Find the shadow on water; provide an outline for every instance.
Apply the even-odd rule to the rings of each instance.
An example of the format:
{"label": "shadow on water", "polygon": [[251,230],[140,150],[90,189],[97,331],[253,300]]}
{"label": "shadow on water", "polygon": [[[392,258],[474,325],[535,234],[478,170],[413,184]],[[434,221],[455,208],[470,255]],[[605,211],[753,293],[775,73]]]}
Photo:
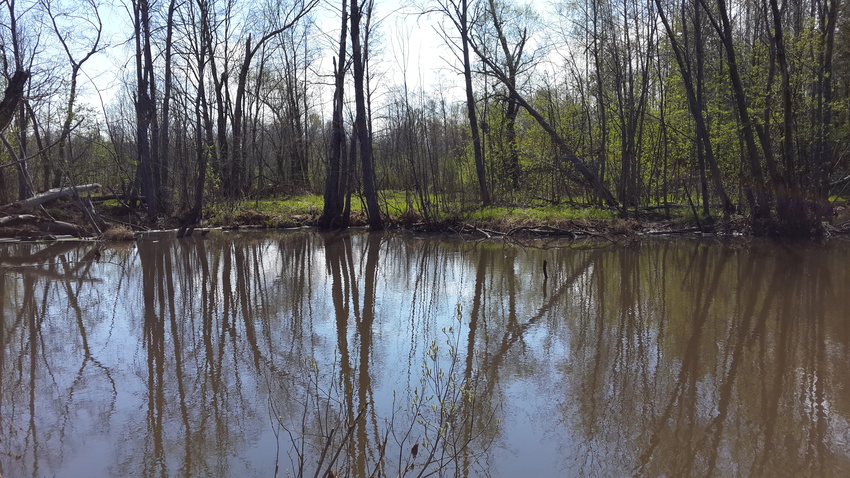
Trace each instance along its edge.
{"label": "shadow on water", "polygon": [[364,233],[325,234],[301,231],[273,234],[213,233],[203,238],[148,240],[129,247],[19,244],[0,248],[0,476],[312,476],[332,470],[342,476],[577,476],[847,475],[850,471],[850,359],[850,295],[842,292],[850,277],[850,248],[845,242],[790,246],[761,241],[650,241],[628,248],[577,248],[567,242],[536,246]]}

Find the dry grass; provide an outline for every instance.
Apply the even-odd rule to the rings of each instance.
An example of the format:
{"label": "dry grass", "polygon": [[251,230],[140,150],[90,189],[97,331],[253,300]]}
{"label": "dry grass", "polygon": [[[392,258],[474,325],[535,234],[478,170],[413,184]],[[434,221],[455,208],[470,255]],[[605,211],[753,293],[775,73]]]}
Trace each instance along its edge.
{"label": "dry grass", "polygon": [[616,219],[611,222],[609,228],[611,234],[622,235],[633,235],[641,229],[641,224],[637,220],[631,219]]}
{"label": "dry grass", "polygon": [[126,241],[131,241],[135,240],[135,236],[132,231],[123,226],[113,226],[108,229],[102,233],[99,239],[103,241],[113,242]]}

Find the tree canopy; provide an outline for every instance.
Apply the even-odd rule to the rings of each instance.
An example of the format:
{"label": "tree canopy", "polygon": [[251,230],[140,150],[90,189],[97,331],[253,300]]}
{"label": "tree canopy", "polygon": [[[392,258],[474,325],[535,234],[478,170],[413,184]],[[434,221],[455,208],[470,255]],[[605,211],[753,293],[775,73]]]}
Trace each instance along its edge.
{"label": "tree canopy", "polygon": [[[704,223],[733,214],[748,218],[756,234],[807,236],[819,233],[850,185],[847,147],[850,131],[850,28],[845,0],[599,0],[527,4],[512,0],[435,0],[398,7],[379,0],[358,0],[324,3],[319,0],[124,0],[119,7],[94,0],[2,0],[0,14],[3,90],[4,147],[0,151],[0,203],[6,204],[52,188],[99,182],[103,191],[152,220],[171,216],[193,225],[203,218],[205,204],[308,193],[325,195],[324,227],[346,226],[353,198],[362,198],[373,229],[383,228],[382,191],[404,191],[410,209],[429,221],[481,205],[551,205],[608,207],[625,216],[675,205],[689,205]],[[401,27],[414,23],[432,30],[435,43],[425,55],[442,58],[443,68],[409,76],[411,32]],[[99,96],[102,85],[87,66],[116,60],[124,66],[119,93]],[[121,36],[107,35],[114,22],[133,28]]]}

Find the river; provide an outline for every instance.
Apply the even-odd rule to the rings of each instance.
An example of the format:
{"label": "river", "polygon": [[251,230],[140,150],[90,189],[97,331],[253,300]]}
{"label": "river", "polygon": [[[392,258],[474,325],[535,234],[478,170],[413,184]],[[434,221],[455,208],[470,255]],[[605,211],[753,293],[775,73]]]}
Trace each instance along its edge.
{"label": "river", "polygon": [[850,242],[782,243],[756,239],[646,240],[626,245],[562,240],[480,241],[386,233],[293,231],[240,233],[215,231],[192,239],[152,238],[126,245],[58,243],[0,246],[0,345],[0,477],[236,477],[311,476],[332,470],[340,476],[702,476],[850,476]]}

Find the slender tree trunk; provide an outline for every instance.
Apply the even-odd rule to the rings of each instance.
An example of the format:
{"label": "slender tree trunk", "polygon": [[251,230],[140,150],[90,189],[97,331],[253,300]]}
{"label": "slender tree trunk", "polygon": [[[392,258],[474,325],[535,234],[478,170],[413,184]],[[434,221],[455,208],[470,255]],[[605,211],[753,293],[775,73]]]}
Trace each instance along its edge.
{"label": "slender tree trunk", "polygon": [[468,13],[468,0],[461,0],[459,25],[462,46],[464,83],[465,87],[467,113],[473,146],[474,159],[480,194],[482,204],[486,206],[492,203],[486,178],[486,173],[483,149],[481,144],[472,79],[472,70],[470,54],[470,37]]}
{"label": "slender tree trunk", "polygon": [[245,50],[243,60],[238,73],[237,84],[233,108],[232,129],[233,150],[232,154],[234,163],[241,166],[245,162],[246,156],[246,152],[244,151],[243,122],[246,106],[245,95],[250,66],[253,57],[257,50],[257,45],[252,46],[251,42],[253,37],[249,34],[245,42]]}
{"label": "slender tree trunk", "polygon": [[345,134],[343,122],[344,90],[345,77],[347,25],[347,0],[342,0],[341,14],[342,20],[337,60],[334,61],[335,71],[335,87],[334,91],[330,146],[328,153],[328,169],[324,192],[324,208],[320,223],[323,228],[343,227],[347,226],[342,216],[344,195],[347,184],[343,179],[342,166],[344,159],[344,152]]}
{"label": "slender tree trunk", "polygon": [[[15,0],[6,2],[9,14],[9,27],[12,43],[12,50],[15,72],[8,80],[7,87],[0,105],[0,133],[11,123],[17,113],[18,126],[18,139],[20,154],[16,163],[18,182],[18,199],[26,199],[34,194],[33,184],[28,169],[26,147],[27,102],[23,99],[26,86],[30,77],[30,71],[24,67],[24,59],[19,36],[18,19],[15,9]],[[29,66],[32,67],[32,59]],[[14,154],[11,150],[9,154]]]}
{"label": "slender tree trunk", "polygon": [[157,174],[155,181],[157,185],[158,199],[161,208],[165,208],[166,199],[165,194],[169,179],[169,167],[173,163],[170,144],[170,112],[173,83],[172,58],[174,18],[177,5],[176,0],[170,0],[166,22],[166,39],[164,57],[165,66],[163,74],[164,78],[161,109],[161,116],[159,134],[159,152],[156,170]]}
{"label": "slender tree trunk", "polygon": [[[364,78],[365,74],[365,63],[368,59],[364,57],[360,36],[360,25],[363,7],[356,0],[352,0],[350,17],[354,79],[356,114],[354,128],[360,148],[360,158],[362,167],[363,183],[363,193],[365,197],[368,221],[371,230],[383,230],[383,223],[379,208],[373,163],[371,135],[367,123],[367,116]],[[369,8],[367,15],[371,15],[371,4],[367,4]]]}
{"label": "slender tree trunk", "polygon": [[149,130],[155,110],[154,99],[149,96],[149,83],[154,81],[150,40],[150,23],[149,16],[150,6],[147,0],[139,0],[133,2],[134,10],[134,23],[135,31],[137,87],[135,102],[137,154],[142,191],[147,203],[147,212],[150,217],[156,217],[159,209],[153,176],[153,160],[150,145]]}
{"label": "slender tree trunk", "polygon": [[[509,149],[504,169],[513,189],[518,188],[521,173],[517,141],[516,122],[520,107],[514,93],[508,93],[506,102],[505,127],[505,140]],[[514,89],[516,89],[516,80],[526,41],[526,31],[522,32],[521,37],[513,51],[508,44],[506,35],[502,27],[504,19],[500,18],[495,0],[488,0],[489,11],[493,25],[498,36],[499,43],[505,58],[505,72]]]}
{"label": "slender tree trunk", "polygon": [[[694,1],[694,40],[696,52],[696,75],[692,73],[692,62],[686,58],[686,53],[681,46],[678,40],[678,35],[674,32],[662,5],[661,0],[655,0],[658,11],[674,53],[685,88],[689,108],[696,127],[696,139],[704,161],[710,172],[715,193],[719,197],[724,213],[731,214],[736,208],[726,193],[723,185],[722,178],[713,150],[704,115],[704,98],[702,92],[702,74],[704,59],[704,49],[701,32],[700,9],[699,5]],[[682,14],[683,35],[687,42],[687,23],[685,19],[685,10],[683,1]],[[704,169],[701,163],[701,178],[704,178]]]}
{"label": "slender tree trunk", "polygon": [[227,68],[219,75],[217,69],[212,44],[209,54],[211,71],[215,96],[216,124],[217,163],[222,175],[222,192],[225,197],[232,200],[239,199],[241,195],[241,185],[242,163],[231,157],[229,141],[227,134],[227,103],[226,99],[227,91],[227,79],[228,75]]}
{"label": "slender tree trunk", "polygon": [[803,204],[804,199],[800,195],[796,184],[796,166],[793,137],[794,116],[789,67],[788,66],[781,14],[776,0],[769,0],[774,32],[772,40],[775,51],[775,57],[780,75],[780,89],[783,109],[782,142],[782,159],[784,170],[779,184],[775,185],[776,193],[777,214],[781,222],[796,230],[800,228],[809,229],[806,218],[807,211]]}
{"label": "slender tree trunk", "polygon": [[622,214],[626,213],[625,209],[619,204],[611,192],[600,182],[598,178],[576,154],[552,125],[530,104],[524,99],[510,82],[506,74],[488,57],[481,52],[475,45],[471,45],[475,52],[490,69],[493,74],[514,94],[517,101],[535,120],[538,124],[550,137],[562,156],[573,165],[582,177],[595,192],[611,207],[615,208]]}
{"label": "slender tree trunk", "polygon": [[819,64],[817,83],[818,100],[817,115],[817,138],[815,154],[812,156],[811,163],[814,200],[820,205],[818,217],[823,218],[831,215],[832,209],[829,203],[829,169],[833,161],[835,144],[832,137],[833,125],[833,58],[835,47],[835,37],[837,21],[839,14],[839,5],[837,0],[826,0],[821,11],[819,21],[821,28]]}
{"label": "slender tree trunk", "polygon": [[[19,101],[17,118],[18,124],[18,144],[20,153],[18,158],[15,162],[16,164],[18,184],[18,199],[25,199],[35,194],[34,186],[29,172],[27,159],[28,153],[27,142],[27,125],[29,117],[27,113],[27,105],[25,101]],[[33,120],[33,129],[34,135],[37,134],[35,130],[36,124]]]}
{"label": "slender tree trunk", "polygon": [[[597,0],[591,0],[593,3],[593,48],[594,68],[596,76],[596,86],[597,106],[599,113],[600,139],[599,148],[599,160],[598,177],[601,184],[604,184],[607,164],[608,132],[607,104],[605,97],[605,85],[602,74],[603,70],[600,55],[601,48],[600,44],[598,4]],[[603,202],[604,197],[597,195],[598,201]]]}
{"label": "slender tree trunk", "polygon": [[23,95],[25,87],[30,75],[27,71],[17,70],[9,81],[0,104],[0,133],[11,123],[17,111],[20,126],[19,141],[22,150],[21,154],[15,162],[18,172],[18,200],[26,199],[34,194],[26,162],[26,151],[25,147],[26,139],[24,134],[26,121],[26,115],[21,112],[25,110]]}
{"label": "slender tree trunk", "polygon": [[[748,109],[748,103],[739,71],[731,24],[725,0],[717,0],[721,23],[711,18],[713,26],[720,38],[727,57],[728,67],[728,73],[740,122],[742,139],[745,145],[745,163],[749,170],[749,178],[744,179],[744,187],[748,191],[747,195],[750,200],[754,226],[758,232],[762,232],[764,228],[771,220],[770,203],[770,196],[764,176],[755,137],[754,124]],[[699,0],[706,12],[710,12],[706,0]]]}
{"label": "slender tree trunk", "polygon": [[72,69],[70,81],[70,91],[66,107],[66,112],[62,127],[58,144],[58,165],[54,165],[54,178],[51,187],[56,188],[60,187],[64,175],[70,166],[70,153],[68,150],[70,146],[68,139],[70,135],[74,112],[73,110],[75,102],[77,83],[77,76],[79,67],[72,62]]}
{"label": "slender tree trunk", "polygon": [[206,95],[206,69],[210,59],[208,55],[212,55],[212,32],[209,26],[209,4],[202,0],[198,0],[197,5],[200,11],[199,27],[196,32],[195,59],[197,71],[197,90],[194,108],[195,112],[195,132],[197,175],[195,182],[194,198],[192,208],[188,214],[187,223],[191,225],[199,222],[202,214],[207,171],[212,158],[216,155],[212,121],[209,104]]}
{"label": "slender tree trunk", "polygon": [[193,205],[188,215],[187,222],[189,225],[196,224],[200,221],[203,208],[203,203],[205,182],[210,154],[209,148],[204,147],[204,135],[202,125],[202,112],[203,106],[206,101],[203,89],[203,83],[200,82],[196,102],[196,141],[198,145],[196,158],[198,167],[198,174],[196,178]]}

